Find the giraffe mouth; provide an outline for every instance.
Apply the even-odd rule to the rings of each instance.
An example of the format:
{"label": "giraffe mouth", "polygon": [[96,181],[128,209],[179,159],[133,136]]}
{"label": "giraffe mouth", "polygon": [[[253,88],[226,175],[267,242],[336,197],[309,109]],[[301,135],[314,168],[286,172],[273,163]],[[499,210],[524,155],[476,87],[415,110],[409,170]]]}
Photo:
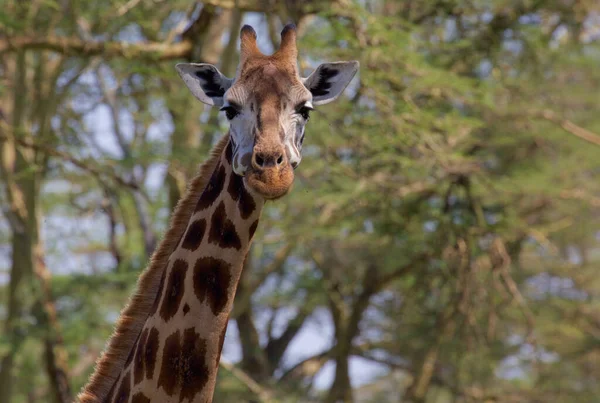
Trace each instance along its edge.
{"label": "giraffe mouth", "polygon": [[288,193],[292,186],[294,179],[294,171],[288,163],[283,166],[259,170],[251,168],[246,172],[245,179],[247,186],[253,191],[268,200],[274,200],[282,197]]}

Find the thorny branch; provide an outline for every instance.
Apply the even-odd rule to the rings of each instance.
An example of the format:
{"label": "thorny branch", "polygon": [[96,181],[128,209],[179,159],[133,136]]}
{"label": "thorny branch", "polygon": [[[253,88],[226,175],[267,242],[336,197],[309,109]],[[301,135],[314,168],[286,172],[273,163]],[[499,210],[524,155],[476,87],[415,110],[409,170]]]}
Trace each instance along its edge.
{"label": "thorny branch", "polygon": [[508,252],[504,243],[500,238],[496,238],[492,246],[494,266],[494,270],[498,271],[500,277],[503,281],[508,291],[521,310],[527,322],[528,332],[527,337],[528,341],[532,341],[534,325],[535,322],[534,317],[518,287],[514,280],[510,275],[508,271],[512,260]]}
{"label": "thorny branch", "polygon": [[83,40],[75,37],[65,37],[49,36],[43,37],[21,36],[0,38],[0,54],[9,51],[13,51],[21,49],[49,50],[64,54],[74,54],[84,56],[92,56],[101,55],[106,58],[115,57],[135,58],[139,59],[170,60],[184,58],[192,51],[192,45],[191,41],[184,41],[177,43],[159,43],[153,42],[147,43],[107,42],[96,42]]}
{"label": "thorny branch", "polygon": [[[88,164],[73,157],[67,153],[45,146],[37,144],[21,139],[13,138],[14,142],[23,147],[29,148],[36,151],[42,152],[69,162],[79,168],[90,173],[102,181],[102,176],[108,176],[120,185],[138,191],[143,194],[143,193],[137,183],[127,181],[116,174],[108,171],[104,171],[88,165]],[[0,134],[0,140],[5,141],[11,140],[7,135]],[[4,123],[0,123],[0,125],[4,125]]]}
{"label": "thorny branch", "polygon": [[545,119],[562,127],[566,131],[590,143],[600,146],[600,135],[594,133],[588,130],[577,125],[569,120],[558,117],[553,111],[545,110],[538,114],[538,115]]}
{"label": "thorny branch", "polygon": [[[35,50],[48,50],[64,54],[72,54],[82,56],[92,56],[101,55],[105,58],[122,57],[133,59],[145,59],[161,61],[180,59],[189,59],[193,56],[195,40],[184,33],[180,42],[173,42],[172,34],[163,42],[140,42],[134,43],[118,41],[95,41],[78,37],[46,36],[0,36],[0,54],[7,52],[30,49]],[[296,16],[300,22],[305,17],[319,12],[326,9],[333,9],[337,13],[343,14],[347,0],[336,0],[329,2],[310,0],[299,2],[279,2],[259,0],[209,0],[203,2],[204,6],[217,7],[223,9],[236,9],[242,12],[262,12],[277,13],[283,15]],[[117,10],[116,15],[120,17],[139,4],[139,0],[131,0]]]}

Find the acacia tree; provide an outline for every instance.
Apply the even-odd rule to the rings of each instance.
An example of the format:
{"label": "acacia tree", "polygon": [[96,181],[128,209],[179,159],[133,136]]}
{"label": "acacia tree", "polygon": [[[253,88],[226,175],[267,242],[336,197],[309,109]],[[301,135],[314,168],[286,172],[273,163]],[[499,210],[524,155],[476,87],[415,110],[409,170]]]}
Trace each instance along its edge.
{"label": "acacia tree", "polygon": [[[568,219],[570,209],[588,209],[594,202],[594,187],[581,181],[597,168],[589,144],[598,145],[598,136],[559,116],[566,108],[555,105],[558,94],[538,80],[540,76],[561,77],[567,66],[558,60],[554,31],[543,22],[551,14],[559,24],[573,24],[571,14],[561,15],[562,9],[537,3],[492,9],[483,6],[409,8],[398,2],[385,2],[370,21],[368,15],[315,32],[316,49],[339,49],[339,56],[362,52],[361,78],[353,109],[338,109],[339,125],[322,129],[321,148],[313,175],[305,181],[313,186],[320,181],[328,188],[316,202],[320,209],[311,212],[328,231],[311,245],[312,255],[317,251],[330,258],[312,258],[331,284],[325,293],[331,300],[333,318],[346,324],[337,326],[333,351],[346,350],[338,357],[334,383],[327,401],[351,401],[347,363],[349,339],[361,355],[379,361],[382,345],[389,355],[383,361],[412,377],[405,398],[412,401],[431,399],[432,381],[462,399],[482,398],[488,390],[479,386],[478,363],[471,354],[458,361],[457,356],[469,351],[487,351],[486,343],[504,346],[486,357],[487,371],[485,380],[495,398],[503,398],[492,368],[511,356],[515,337],[520,337],[519,346],[524,348],[540,341],[535,328],[535,315],[524,292],[538,270],[521,262],[532,253],[531,243],[546,249],[564,228],[551,228],[552,221]],[[399,293],[388,300],[393,326],[382,334],[405,335],[397,339],[371,335],[382,321],[367,318],[366,338],[347,329],[361,328],[361,313],[368,309],[370,283],[396,266],[402,271]],[[573,67],[581,49],[576,40],[566,43],[560,54],[587,86],[594,81],[593,58]],[[589,102],[573,82],[574,101]],[[568,189],[579,189],[581,199],[568,198]],[[472,23],[485,11],[491,14],[478,24]],[[561,168],[557,170],[556,150],[560,149]],[[514,41],[527,49],[507,46]],[[362,28],[356,21],[373,22]],[[582,19],[594,17],[592,8]],[[586,220],[596,220],[598,215],[588,214]],[[593,229],[585,234],[586,239],[594,236]],[[578,28],[568,35],[582,35]],[[317,226],[307,219],[308,229]]]}
{"label": "acacia tree", "polygon": [[[183,1],[157,4],[144,1],[131,1],[102,5],[73,1],[36,3],[7,2],[2,20],[8,30],[0,38],[0,51],[4,81],[2,117],[2,174],[7,205],[5,216],[11,229],[12,249],[10,280],[6,297],[5,339],[0,370],[1,400],[6,401],[25,390],[31,400],[47,391],[32,389],[29,380],[17,378],[25,383],[14,385],[13,379],[30,364],[16,364],[15,359],[20,356],[33,365],[36,357],[24,349],[24,343],[34,343],[38,336],[44,341],[49,385],[57,402],[73,400],[68,375],[66,353],[61,347],[60,327],[57,322],[41,236],[43,215],[54,217],[64,214],[64,205],[70,210],[65,219],[78,220],[101,209],[108,226],[108,242],[100,246],[93,240],[74,254],[88,256],[94,268],[98,262],[97,256],[111,256],[117,278],[102,272],[102,262],[90,278],[57,279],[54,283],[60,300],[71,297],[76,287],[118,286],[115,305],[102,299],[104,309],[91,306],[95,297],[67,305],[62,314],[68,328],[81,326],[81,317],[90,312],[87,331],[76,335],[67,329],[68,344],[73,353],[78,343],[85,342],[92,351],[79,361],[71,360],[78,385],[89,371],[90,357],[97,353],[111,323],[97,318],[121,305],[137,269],[141,268],[154,248],[157,234],[165,222],[163,194],[151,195],[144,184],[160,159],[171,160],[166,181],[169,191],[167,211],[175,204],[189,175],[198,161],[211,147],[218,122],[214,112],[208,120],[197,120],[202,110],[187,98],[178,97],[173,73],[165,62],[179,59],[217,63],[224,50],[221,69],[231,74],[235,60],[236,39],[243,13],[247,11],[269,11],[286,18],[302,21],[305,15],[320,10],[318,3],[276,5],[260,2],[243,2],[234,11],[231,2],[212,1],[200,3]],[[168,119],[173,121],[173,134],[164,151],[160,142],[152,139],[153,126]],[[88,116],[102,109],[109,127],[101,135],[87,125]],[[54,196],[43,187],[52,187],[62,180],[69,182],[67,190]],[[97,339],[88,340],[100,323],[104,330]],[[228,33],[230,41],[225,50],[221,38]],[[47,248],[55,249],[55,239],[51,239]],[[117,146],[106,149],[106,142],[112,142]],[[36,319],[27,325],[31,315]]]}
{"label": "acacia tree", "polygon": [[[387,401],[445,401],[593,399],[599,392],[596,384],[598,317],[596,280],[599,191],[597,186],[599,126],[594,88],[598,86],[595,4],[579,4],[575,14],[567,3],[517,2],[508,4],[386,1],[280,2],[250,1],[162,2],[137,0],[95,4],[77,1],[31,3],[9,2],[1,20],[7,31],[0,36],[2,67],[2,193],[6,226],[10,228],[10,284],[0,290],[5,324],[0,353],[0,401],[66,400],[85,381],[138,274],[152,250],[185,183],[225,126],[216,111],[206,111],[183,92],[172,67],[176,60],[211,62],[231,76],[236,63],[236,37],[243,19],[248,18],[276,44],[279,25],[292,19],[300,25],[300,68],[305,72],[322,60],[360,59],[361,73],[340,102],[313,113],[307,132],[304,162],[297,171],[296,189],[285,200],[266,208],[257,240],[247,261],[232,314],[240,350],[240,363],[224,363],[215,400],[238,401],[252,395],[260,400]],[[309,324],[322,323],[333,333],[327,348],[300,359],[289,353]],[[376,363],[403,382],[385,386],[385,378],[361,388],[352,388],[351,366],[357,357]],[[335,365],[331,385],[324,391],[314,389],[313,383],[327,363]],[[44,377],[36,364],[43,350],[46,360]]]}

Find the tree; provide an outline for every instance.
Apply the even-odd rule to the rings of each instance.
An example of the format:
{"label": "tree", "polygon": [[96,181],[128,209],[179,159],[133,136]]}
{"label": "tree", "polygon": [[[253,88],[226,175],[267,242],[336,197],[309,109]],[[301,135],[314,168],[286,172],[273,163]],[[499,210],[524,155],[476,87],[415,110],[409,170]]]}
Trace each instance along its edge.
{"label": "tree", "polygon": [[[1,239],[9,282],[0,284],[0,315],[4,327],[0,343],[0,401],[68,401],[86,379],[140,270],[144,267],[185,184],[227,125],[216,110],[206,110],[184,93],[172,65],[180,60],[215,63],[228,75],[234,75],[239,27],[247,20],[270,39],[259,44],[266,50],[276,44],[278,27],[291,19],[299,25],[300,68],[306,74],[321,61],[359,59],[361,71],[340,102],[320,108],[311,116],[294,192],[282,201],[267,206],[236,297],[229,345],[240,350],[238,363],[224,362],[215,400],[310,401],[470,402],[475,401],[593,401],[597,394],[599,311],[597,301],[599,170],[600,121],[597,113],[598,63],[597,6],[592,2],[410,2],[389,0],[281,2],[211,0],[206,2],[122,0],[106,3],[72,1],[8,2],[1,17],[0,54],[2,75],[0,132],[3,214]],[[301,356],[295,353],[317,325],[325,348]],[[382,376],[359,380],[352,374],[358,361],[378,364]],[[334,368],[326,390],[315,387],[328,366]]]}

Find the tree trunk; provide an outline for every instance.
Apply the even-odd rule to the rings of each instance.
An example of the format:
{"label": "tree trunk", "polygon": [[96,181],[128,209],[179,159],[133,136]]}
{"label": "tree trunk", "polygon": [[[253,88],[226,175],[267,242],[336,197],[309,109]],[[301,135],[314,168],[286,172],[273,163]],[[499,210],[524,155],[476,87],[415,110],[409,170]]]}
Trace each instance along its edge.
{"label": "tree trunk", "polygon": [[438,334],[434,342],[429,347],[425,353],[420,363],[412,383],[406,393],[405,401],[408,403],[424,403],[434,374],[440,349],[443,343],[454,334],[455,324],[455,307],[450,307],[440,315],[443,316],[439,319]]}
{"label": "tree trunk", "polygon": [[[28,128],[36,123],[39,128],[38,136],[43,136],[45,132],[43,123],[47,117],[48,109],[32,109],[40,111],[40,115],[32,116],[32,122],[27,121],[29,102],[23,94],[28,94],[26,56],[24,52],[18,52],[15,58],[5,60],[7,76],[13,77],[12,86],[6,93],[12,95],[12,99],[3,99],[4,108],[0,110],[0,121],[7,129],[0,127],[1,133],[5,139],[0,144],[0,169],[9,205],[4,211],[10,225],[12,234],[12,260],[7,307],[8,312],[4,327],[4,332],[9,343],[9,350],[0,360],[0,402],[9,403],[14,392],[12,386],[13,382],[15,358],[30,331],[28,322],[22,319],[28,314],[36,318],[38,328],[42,329],[45,348],[46,367],[50,385],[57,402],[72,402],[72,398],[66,370],[66,353],[61,348],[61,339],[54,304],[51,296],[49,281],[50,275],[43,262],[43,251],[39,237],[39,197],[40,185],[45,172],[46,155],[41,157],[34,150],[17,147],[12,138],[29,136]],[[42,75],[42,69],[35,72]],[[41,90],[37,88],[38,95]]]}
{"label": "tree trunk", "polygon": [[269,378],[268,367],[268,363],[264,352],[261,348],[258,332],[254,324],[252,312],[252,307],[248,287],[248,279],[252,269],[252,255],[253,247],[251,247],[245,260],[244,265],[238,286],[235,303],[239,314],[236,315],[235,322],[237,326],[242,352],[242,359],[239,366],[256,381],[260,383],[264,382]]}
{"label": "tree trunk", "polygon": [[349,350],[347,353],[343,352],[336,354],[336,364],[335,375],[333,383],[329,390],[328,394],[325,400],[326,403],[349,403],[353,402],[353,397],[351,384],[349,374]]}
{"label": "tree trunk", "polygon": [[8,315],[5,325],[5,333],[9,338],[10,349],[2,359],[0,371],[0,402],[10,402],[12,394],[13,372],[14,359],[29,331],[20,319],[31,309],[40,327],[44,328],[45,363],[50,386],[56,402],[65,403],[71,403],[73,399],[67,373],[67,356],[63,346],[54,303],[50,292],[49,273],[43,264],[40,246],[37,242],[37,220],[33,219],[30,227],[21,233],[13,233],[13,248],[11,273],[9,289]]}
{"label": "tree trunk", "polygon": [[[338,291],[339,287],[336,281],[329,280],[329,303],[335,328],[336,345],[333,350],[336,364],[335,377],[326,399],[326,403],[353,402],[353,393],[349,373],[349,360],[352,351],[353,341],[360,333],[359,325],[365,311],[368,307],[371,297],[383,283],[378,280],[377,267],[372,267],[366,272],[362,281],[363,289],[354,299],[349,309]],[[330,275],[328,271],[324,271],[325,275]],[[329,267],[336,267],[334,264]]]}
{"label": "tree trunk", "polygon": [[63,345],[62,335],[51,290],[50,279],[50,273],[44,262],[43,248],[40,241],[34,247],[34,266],[35,274],[39,283],[39,290],[37,297],[40,302],[38,305],[40,308],[36,314],[40,323],[44,327],[46,332],[44,341],[47,373],[50,382],[50,386],[56,402],[63,403],[69,403],[73,402],[73,397],[69,381],[67,359],[67,353]]}
{"label": "tree trunk", "polygon": [[331,312],[334,318],[335,334],[336,344],[333,350],[333,356],[336,364],[334,380],[328,392],[325,403],[349,403],[353,402],[353,396],[349,373],[349,359],[351,351],[353,338],[356,334],[357,328],[353,327],[350,332],[350,325],[356,315],[346,315],[347,309],[341,301],[334,301],[332,298],[330,305],[332,309]]}
{"label": "tree trunk", "polygon": [[405,402],[416,403],[424,403],[435,369],[436,364],[439,351],[439,343],[436,343],[427,350],[419,370],[407,392]]}
{"label": "tree trunk", "polygon": [[28,304],[27,299],[31,295],[28,289],[28,281],[31,277],[32,268],[31,243],[30,235],[24,231],[21,233],[13,233],[12,244],[12,265],[10,273],[10,277],[8,301],[8,313],[4,327],[4,334],[9,343],[9,351],[2,357],[0,371],[0,402],[11,402],[12,386],[14,379],[13,367],[15,357],[21,346],[27,333],[25,326],[20,320],[22,313]]}
{"label": "tree trunk", "polygon": [[[174,126],[174,130],[171,137],[171,152],[172,160],[165,180],[169,190],[169,203],[171,211],[175,207],[185,189],[188,179],[195,174],[197,167],[196,163],[192,166],[191,161],[178,161],[177,158],[183,155],[189,155],[189,149],[197,149],[201,146],[199,140],[202,136],[203,142],[209,142],[209,147],[199,151],[206,153],[212,148],[212,133],[201,133],[199,117],[202,113],[204,106],[190,96],[187,92],[183,91],[181,100],[175,108],[169,110]],[[221,37],[227,27],[232,12],[228,10],[220,10],[220,14],[214,6],[204,6],[198,17],[183,35],[194,42],[194,47],[189,62],[217,63],[223,48]]]}

